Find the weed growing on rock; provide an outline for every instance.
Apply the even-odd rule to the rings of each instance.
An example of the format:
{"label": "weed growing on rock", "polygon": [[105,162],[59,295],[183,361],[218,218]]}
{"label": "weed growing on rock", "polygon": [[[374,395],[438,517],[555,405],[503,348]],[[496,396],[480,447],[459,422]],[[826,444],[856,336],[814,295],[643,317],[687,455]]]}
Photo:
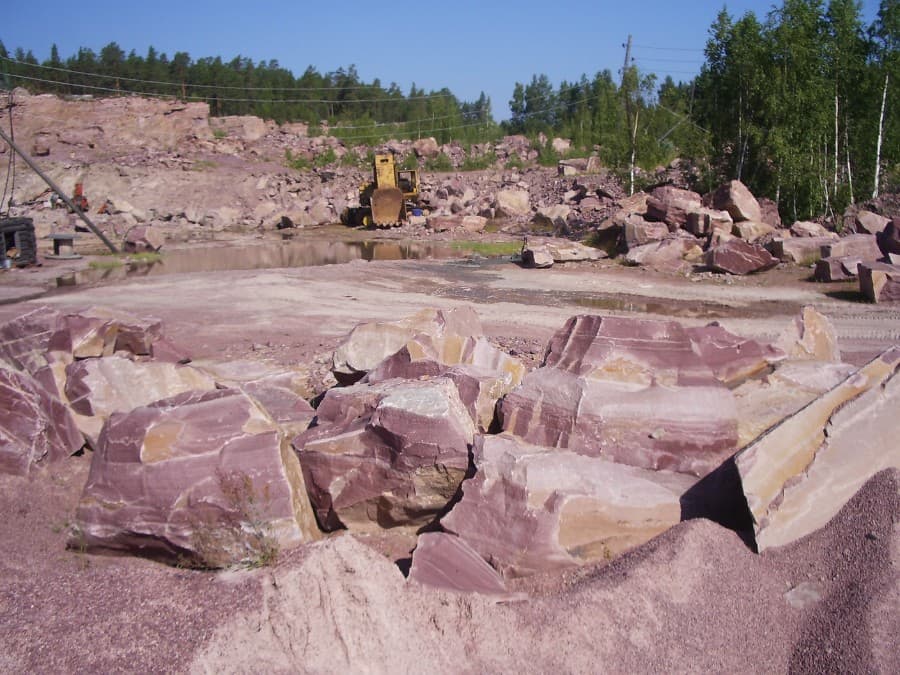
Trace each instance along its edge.
{"label": "weed growing on rock", "polygon": [[192,560],[179,560],[180,565],[211,569],[225,567],[236,563],[253,568],[273,565],[277,560],[280,550],[278,542],[271,532],[266,515],[270,501],[268,484],[259,492],[249,475],[240,471],[227,472],[219,469],[216,474],[218,485],[225,500],[227,511],[219,514],[215,520],[193,522],[191,541],[196,558]]}

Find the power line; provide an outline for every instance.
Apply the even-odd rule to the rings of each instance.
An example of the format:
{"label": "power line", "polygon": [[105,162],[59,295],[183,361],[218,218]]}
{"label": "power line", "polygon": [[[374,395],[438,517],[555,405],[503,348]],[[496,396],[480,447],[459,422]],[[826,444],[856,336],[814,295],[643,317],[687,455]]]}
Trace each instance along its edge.
{"label": "power line", "polygon": [[[65,73],[88,77],[104,79],[112,79],[121,81],[177,87],[181,87],[185,83],[168,81],[147,80],[114,75],[101,74],[25,62],[7,57],[0,57],[0,59],[11,63],[28,67]],[[338,86],[322,87],[252,87],[235,85],[203,84],[190,84],[189,87],[207,89],[249,91],[332,91],[336,89],[342,90],[367,90],[375,88],[370,85]],[[443,98],[452,97],[452,94],[431,94],[418,97],[408,97],[401,94],[404,100],[415,100],[433,98]]]}
{"label": "power line", "polygon": [[[429,100],[439,96],[430,96],[395,98],[365,99],[276,99],[220,97],[214,94],[209,96],[191,95],[185,95],[178,97],[185,100],[198,101],[207,101],[212,98],[222,102],[268,103],[287,104],[362,104],[399,102],[421,100]],[[105,87],[32,77],[16,74],[10,74],[11,78],[56,85],[122,94],[130,94],[144,96],[167,97],[174,97],[176,95],[153,92],[148,92],[119,88]],[[172,84],[173,87],[181,88],[182,84]],[[194,86],[185,84],[185,88],[194,88]],[[447,96],[441,94],[441,98]]]}
{"label": "power line", "polygon": [[694,48],[666,47],[653,46],[643,45],[633,45],[634,48],[661,51],[691,52],[704,52],[704,49]]}

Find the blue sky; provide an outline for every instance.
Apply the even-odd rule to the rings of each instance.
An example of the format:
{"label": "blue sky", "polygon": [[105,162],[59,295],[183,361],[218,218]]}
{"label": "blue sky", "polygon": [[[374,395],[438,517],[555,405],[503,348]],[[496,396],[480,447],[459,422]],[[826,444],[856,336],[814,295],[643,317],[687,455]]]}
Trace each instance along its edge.
{"label": "blue sky", "polygon": [[[63,59],[85,46],[97,52],[110,41],[144,56],[150,44],[171,57],[176,51],[187,51],[192,57],[221,56],[228,61],[238,54],[256,61],[274,59],[299,76],[310,64],[323,74],[354,63],[363,81],[380,78],[383,86],[395,81],[405,93],[412,83],[429,91],[447,87],[462,100],[475,100],[482,90],[491,97],[495,119],[506,119],[514,83],[530,81],[533,74],[546,73],[554,85],[609,68],[615,75],[623,64],[626,38],[633,35],[633,57],[641,70],[688,81],[698,71],[710,25],[723,5],[736,17],[753,10],[761,19],[774,7],[772,0],[733,0],[729,2],[678,2],[671,0],[578,0],[498,2],[459,0],[452,2],[308,2],[266,1],[233,3],[226,0],[132,2],[124,1],[33,0],[29,3],[2,0],[8,6],[0,30],[0,39],[10,51],[20,46],[32,50],[39,61],[48,58],[51,44],[56,43]],[[863,0],[864,21],[871,21],[877,10],[878,0]]]}

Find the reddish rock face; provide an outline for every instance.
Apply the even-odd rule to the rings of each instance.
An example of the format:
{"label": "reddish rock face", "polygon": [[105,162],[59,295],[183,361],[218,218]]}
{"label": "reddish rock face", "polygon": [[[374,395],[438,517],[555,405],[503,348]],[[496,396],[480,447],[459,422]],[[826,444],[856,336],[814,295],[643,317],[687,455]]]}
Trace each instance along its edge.
{"label": "reddish rock face", "polygon": [[207,392],[191,392],[122,414],[114,414],[104,427],[77,512],[79,545],[136,553],[173,561],[185,560],[205,566],[221,566],[239,562],[256,562],[283,547],[319,537],[297,459],[271,420],[247,397],[234,389]]}
{"label": "reddish rock face", "polygon": [[713,208],[728,211],[735,222],[747,220],[756,221],[763,221],[762,210],[759,203],[747,187],[741,181],[733,180],[719,188],[712,196]]}
{"label": "reddish rock face", "polygon": [[361,324],[354,328],[333,354],[333,372],[338,381],[344,384],[350,384],[357,381],[384,359],[397,351],[408,341],[421,333],[437,337],[449,335],[466,336],[479,336],[484,334],[479,318],[471,307],[462,307],[450,310],[426,309],[412,316],[393,322]]}
{"label": "reddish rock face", "polygon": [[784,359],[785,355],[782,351],[768,344],[733,334],[717,324],[713,323],[703,327],[686,328],[686,332],[691,340],[695,351],[712,370],[716,378],[731,388],[743,380],[767,369],[774,363]]}
{"label": "reddish rock face", "polygon": [[698,256],[702,255],[700,241],[692,238],[668,236],[660,241],[636,247],[629,250],[626,256],[626,261],[630,264],[643,266],[654,270],[672,273],[682,273],[690,270],[693,265],[685,259],[693,252]]}
{"label": "reddish rock face", "polygon": [[693,211],[700,210],[702,206],[701,197],[697,193],[668,186],[664,186],[654,189],[647,201],[646,218],[651,221],[665,222],[670,232],[685,228],[688,220],[688,214]]}
{"label": "reddish rock face", "polygon": [[550,340],[545,355],[543,365],[594,378],[642,384],[658,383],[684,385],[713,383],[713,377],[709,368],[694,351],[690,336],[678,322],[589,315],[582,315],[571,318]]}
{"label": "reddish rock face", "polygon": [[68,408],[28,374],[0,365],[0,468],[0,472],[27,476],[33,469],[67,458],[82,448],[85,443]]}
{"label": "reddish rock face", "polygon": [[731,239],[707,251],[706,262],[707,266],[714,270],[739,275],[743,275],[765,270],[775,266],[779,262],[768,251],[760,246],[748,243],[740,239]]}
{"label": "reddish rock face", "polygon": [[679,323],[582,316],[573,318],[551,339],[543,367],[527,375],[521,386],[504,397],[500,409],[502,429],[536,445],[569,449],[582,455],[601,456],[618,462],[651,469],[666,469],[703,476],[736,450],[737,434],[736,409],[732,393],[715,378],[711,369],[695,351],[691,339]]}
{"label": "reddish rock face", "polygon": [[625,224],[624,229],[624,236],[627,248],[630,250],[653,242],[661,240],[669,235],[669,228],[663,223],[656,223],[644,221],[640,216],[631,216]]}
{"label": "reddish rock face", "polygon": [[854,222],[857,232],[869,234],[873,235],[883,231],[891,219],[866,210],[861,210],[856,215]]}
{"label": "reddish rock face", "polygon": [[816,281],[825,282],[831,282],[842,281],[857,278],[858,274],[858,266],[863,260],[857,256],[842,256],[840,257],[826,257],[816,262],[814,277]]}
{"label": "reddish rock face", "polygon": [[885,256],[894,255],[900,255],[900,218],[894,218],[891,222],[887,224],[883,231],[876,235],[877,239],[877,243],[881,253]]}
{"label": "reddish rock face", "polygon": [[772,200],[765,198],[760,198],[758,201],[762,214],[761,218],[762,222],[766,223],[777,229],[782,228],[782,220],[778,210],[777,204]]}
{"label": "reddish rock face", "polygon": [[696,481],[691,477],[665,472],[650,471],[564,451],[531,445],[506,434],[478,438],[474,450],[477,473],[463,483],[463,497],[441,521],[441,525],[475,550],[506,577],[516,577],[608,559],[648,540],[681,520],[679,498]]}
{"label": "reddish rock face", "polygon": [[462,538],[442,532],[431,532],[419,535],[410,570],[409,579],[427,586],[462,592],[473,592],[483,594],[506,594],[506,588],[502,577],[472,548]]}
{"label": "reddish rock face", "polygon": [[781,260],[794,263],[798,265],[808,265],[815,264],[822,256],[822,247],[838,240],[837,235],[821,237],[791,237],[775,239],[766,247],[772,255]]}
{"label": "reddish rock face", "polygon": [[16,368],[32,373],[48,364],[45,354],[60,317],[60,313],[47,307],[39,307],[0,326],[0,358]]}
{"label": "reddish rock face", "polygon": [[878,245],[876,236],[867,234],[855,234],[821,245],[821,254],[823,258],[853,256],[862,260],[873,261],[877,260],[881,255]]}
{"label": "reddish rock face", "polygon": [[373,384],[396,378],[412,380],[445,376],[456,384],[460,397],[479,429],[485,432],[494,421],[494,411],[497,400],[520,383],[525,374],[525,366],[518,360],[499,350],[483,337],[464,337],[456,335],[433,337],[423,334],[412,339],[397,352],[387,358],[366,376],[364,381]]}
{"label": "reddish rock face", "polygon": [[433,521],[453,497],[468,468],[470,447],[475,433],[475,427],[452,382],[448,380],[416,381],[390,380],[376,385],[363,384],[329,390],[317,411],[318,425],[294,439],[314,509],[323,528],[330,531],[344,526],[358,532],[398,526],[419,527]]}
{"label": "reddish rock face", "polygon": [[859,265],[860,290],[867,299],[872,302],[900,302],[900,265],[877,262],[863,263]]}

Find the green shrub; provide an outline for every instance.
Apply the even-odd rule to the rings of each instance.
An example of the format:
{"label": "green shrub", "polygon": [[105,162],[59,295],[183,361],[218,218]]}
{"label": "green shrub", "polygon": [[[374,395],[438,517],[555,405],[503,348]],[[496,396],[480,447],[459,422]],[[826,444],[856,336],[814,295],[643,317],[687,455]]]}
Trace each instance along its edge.
{"label": "green shrub", "polygon": [[314,165],[319,168],[323,168],[337,161],[337,157],[333,148],[328,148],[323,152],[316,156],[314,161]]}
{"label": "green shrub", "polygon": [[285,160],[286,166],[295,170],[308,170],[311,166],[310,162],[305,157],[301,156],[294,157],[290,149],[285,149]]}
{"label": "green shrub", "polygon": [[449,172],[453,171],[453,166],[448,156],[440,152],[436,157],[426,160],[425,165],[425,170],[433,172]]}
{"label": "green shrub", "polygon": [[497,161],[496,154],[492,151],[479,156],[473,156],[468,153],[460,169],[463,171],[474,171],[487,169],[492,167]]}

